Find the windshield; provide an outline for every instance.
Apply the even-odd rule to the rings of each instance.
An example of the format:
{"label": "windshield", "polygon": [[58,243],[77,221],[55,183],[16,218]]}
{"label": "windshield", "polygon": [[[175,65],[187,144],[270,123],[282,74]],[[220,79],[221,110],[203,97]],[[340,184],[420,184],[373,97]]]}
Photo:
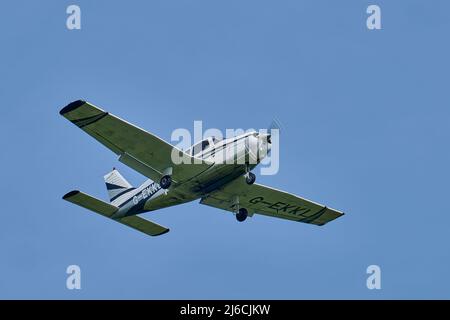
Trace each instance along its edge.
{"label": "windshield", "polygon": [[198,154],[200,153],[209,147],[209,143],[208,139],[206,139],[202,141],[193,146],[192,150],[192,154],[193,156]]}

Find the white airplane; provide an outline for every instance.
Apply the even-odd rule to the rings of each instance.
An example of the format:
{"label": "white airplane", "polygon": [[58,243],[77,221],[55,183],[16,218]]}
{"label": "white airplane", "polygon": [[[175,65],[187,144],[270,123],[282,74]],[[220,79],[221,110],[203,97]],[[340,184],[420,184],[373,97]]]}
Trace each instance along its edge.
{"label": "white airplane", "polygon": [[[138,216],[139,214],[199,199],[202,204],[233,212],[237,220],[241,222],[256,213],[284,219],[313,224],[321,226],[343,215],[341,212],[283,191],[255,183],[255,176],[251,171],[269,152],[271,145],[270,134],[250,132],[225,140],[210,137],[194,145],[186,153],[156,136],[113,115],[85,101],[79,100],[68,104],[59,113],[118,155],[121,162],[149,178],[140,187],[134,188],[116,169],[104,176],[110,200],[108,203],[77,190],[64,194],[63,199],[83,207],[152,236],[156,236],[167,233],[169,229]],[[179,155],[183,161],[174,161],[174,155]]]}

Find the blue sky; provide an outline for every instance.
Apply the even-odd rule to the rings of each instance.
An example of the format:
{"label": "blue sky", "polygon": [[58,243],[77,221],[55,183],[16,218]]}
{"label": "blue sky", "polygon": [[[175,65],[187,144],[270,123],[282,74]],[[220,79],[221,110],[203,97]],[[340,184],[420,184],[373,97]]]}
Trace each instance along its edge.
{"label": "blue sky", "polygon": [[[448,1],[187,1],[97,1],[3,1],[0,16],[0,69],[2,176],[1,192],[3,221],[0,225],[0,298],[62,298],[213,299],[404,298],[449,298],[450,275],[448,183],[450,98],[448,94],[450,10]],[[78,98],[85,99],[168,140],[174,128],[193,128],[193,120],[202,120],[206,128],[264,128],[276,116],[282,123],[280,172],[274,176],[258,176],[258,181],[345,211],[347,215],[322,228],[258,215],[239,225],[230,213],[192,203],[144,215],[172,229],[170,233],[154,239],[60,200],[63,193],[76,188],[106,200],[107,196],[102,177],[115,166],[136,186],[146,179],[118,162],[114,154],[57,114],[61,107]],[[366,28],[366,6],[375,3],[382,9],[382,30],[370,31]],[[82,12],[82,30],[70,31],[66,28],[66,6],[78,3]],[[77,263],[82,271],[82,290],[66,290],[66,266]],[[375,263],[382,269],[382,290],[366,289],[366,268]]]}

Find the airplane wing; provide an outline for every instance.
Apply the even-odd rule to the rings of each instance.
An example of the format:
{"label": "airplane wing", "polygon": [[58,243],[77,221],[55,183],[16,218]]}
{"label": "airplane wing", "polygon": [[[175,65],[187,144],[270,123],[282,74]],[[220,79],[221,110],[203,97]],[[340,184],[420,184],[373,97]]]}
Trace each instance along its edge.
{"label": "airplane wing", "polygon": [[321,226],[343,215],[344,213],[327,207],[311,201],[283,191],[259,184],[248,185],[245,181],[245,178],[241,177],[229,183],[201,199],[200,203],[228,211],[235,212],[236,197],[239,197],[239,206],[247,209],[250,217],[255,213],[285,219],[317,225]]}
{"label": "airplane wing", "polygon": [[[66,118],[118,155],[120,161],[153,180],[158,183],[165,169],[172,167],[173,171],[172,176],[172,182],[177,183],[191,179],[209,168],[213,164],[203,161],[200,163],[194,163],[193,158],[156,136],[113,115],[85,101],[79,100],[71,103],[61,110],[60,114]],[[186,162],[179,164],[174,164],[171,156],[173,152],[177,152],[185,158]]]}

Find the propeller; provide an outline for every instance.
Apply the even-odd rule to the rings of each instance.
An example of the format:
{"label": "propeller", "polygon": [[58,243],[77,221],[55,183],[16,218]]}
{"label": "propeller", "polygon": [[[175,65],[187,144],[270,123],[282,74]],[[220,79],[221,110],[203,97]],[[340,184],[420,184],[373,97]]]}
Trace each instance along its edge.
{"label": "propeller", "polygon": [[278,134],[278,137],[281,132],[281,128],[282,128],[280,121],[276,118],[274,118],[271,123],[268,129],[267,130],[268,135],[267,139],[268,143],[272,143],[272,139],[271,139],[273,134]]}
{"label": "propeller", "polygon": [[270,154],[273,146],[272,143],[277,144],[278,149],[279,137],[281,129],[281,124],[279,120],[274,118],[271,123],[268,129],[261,130],[258,135],[257,146],[258,154],[263,158]]}

